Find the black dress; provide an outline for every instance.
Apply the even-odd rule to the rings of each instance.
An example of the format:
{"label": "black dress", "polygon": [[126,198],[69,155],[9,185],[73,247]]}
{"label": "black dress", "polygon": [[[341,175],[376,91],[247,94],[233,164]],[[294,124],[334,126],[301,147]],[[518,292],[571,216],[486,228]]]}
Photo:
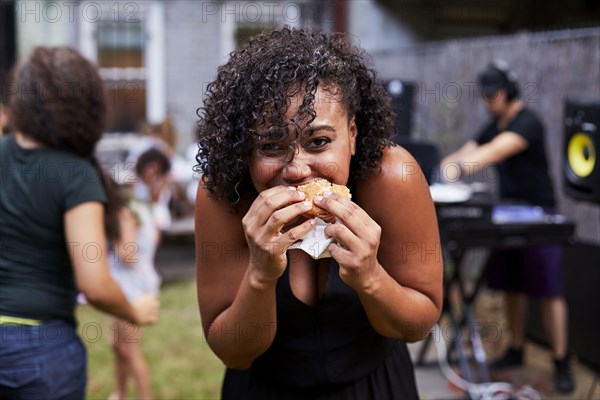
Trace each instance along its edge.
{"label": "black dress", "polygon": [[340,279],[337,262],[331,259],[325,290],[316,306],[309,306],[294,296],[290,286],[288,268],[279,280],[276,287],[277,309],[277,332],[271,347],[246,370],[227,369],[222,391],[223,399],[418,399],[412,363],[405,344],[400,341],[383,337],[374,331],[355,292]]}

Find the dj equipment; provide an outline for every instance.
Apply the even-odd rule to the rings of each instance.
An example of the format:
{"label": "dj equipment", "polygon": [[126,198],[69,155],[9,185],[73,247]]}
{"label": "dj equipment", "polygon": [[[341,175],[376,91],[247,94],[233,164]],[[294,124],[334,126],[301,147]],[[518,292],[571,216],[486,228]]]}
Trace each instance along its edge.
{"label": "dj equipment", "polygon": [[479,201],[475,198],[464,203],[450,204],[436,204],[436,209],[442,242],[451,250],[458,248],[478,247],[501,248],[520,248],[533,245],[556,244],[564,244],[569,242],[574,232],[574,223],[561,215],[554,215],[544,214],[540,208],[530,206],[508,205],[493,205],[484,201]]}
{"label": "dj equipment", "polygon": [[600,101],[586,103],[567,99],[565,106],[563,160],[564,188],[567,195],[575,199],[584,200],[600,204]]}
{"label": "dj equipment", "polygon": [[[436,210],[444,253],[452,267],[450,273],[444,280],[444,299],[443,312],[449,316],[452,325],[469,332],[469,341],[458,337],[451,343],[447,356],[455,349],[464,380],[475,383],[475,371],[469,361],[468,353],[473,354],[479,382],[490,382],[482,336],[474,310],[476,300],[485,279],[485,270],[487,263],[483,260],[480,271],[474,282],[462,272],[462,266],[467,262],[466,255],[468,250],[474,248],[496,249],[521,248],[532,245],[564,244],[570,242],[575,228],[574,223],[559,215],[546,215],[540,208],[518,205],[495,205],[485,196],[473,196],[470,200],[460,203],[436,203]],[[427,349],[432,340],[431,335],[426,338],[417,358],[417,364],[423,364]],[[458,288],[458,296],[448,296],[454,287]],[[456,312],[462,309],[462,317]]]}
{"label": "dj equipment", "polygon": [[413,100],[416,89],[416,84],[411,82],[406,82],[399,79],[395,79],[391,80],[383,81],[383,86],[392,99],[392,109],[396,115],[395,120],[395,125],[398,135],[409,137],[410,136],[412,127],[413,104]]}

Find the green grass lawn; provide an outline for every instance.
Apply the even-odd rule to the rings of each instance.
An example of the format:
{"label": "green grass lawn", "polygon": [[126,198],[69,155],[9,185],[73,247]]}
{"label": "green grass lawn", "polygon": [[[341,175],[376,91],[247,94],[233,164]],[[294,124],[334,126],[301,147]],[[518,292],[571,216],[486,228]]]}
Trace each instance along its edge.
{"label": "green grass lawn", "polygon": [[[194,282],[187,281],[167,284],[162,288],[160,297],[161,305],[161,318],[157,325],[145,328],[142,340],[142,347],[152,372],[152,383],[155,399],[215,399],[219,398],[224,366],[208,347],[201,328]],[[107,399],[114,387],[114,360],[110,342],[114,332],[111,328],[112,318],[87,305],[78,308],[79,332],[88,350],[88,382],[87,399]],[[130,398],[134,398],[134,384],[130,382]]]}

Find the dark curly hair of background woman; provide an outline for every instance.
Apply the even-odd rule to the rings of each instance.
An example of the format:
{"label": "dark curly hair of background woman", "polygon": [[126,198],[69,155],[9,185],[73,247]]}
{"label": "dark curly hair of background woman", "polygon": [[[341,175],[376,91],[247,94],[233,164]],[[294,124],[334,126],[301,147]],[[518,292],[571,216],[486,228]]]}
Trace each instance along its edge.
{"label": "dark curly hair of background woman", "polygon": [[[207,87],[205,107],[198,109],[199,123],[199,149],[196,170],[203,175],[205,188],[219,197],[225,197],[234,208],[244,194],[257,194],[249,177],[248,161],[258,134],[256,127],[267,123],[270,128],[260,134],[272,139],[287,137],[287,126],[291,123],[298,125],[298,121],[309,122],[315,119],[314,104],[317,87],[320,83],[328,90],[340,88],[335,97],[347,108],[349,118],[355,116],[358,130],[357,149],[351,163],[351,179],[365,179],[378,168],[385,147],[391,145],[389,138],[396,133],[389,97],[371,69],[365,52],[352,44],[346,35],[337,33],[329,34],[313,31],[283,28],[261,34],[251,38],[232,54],[227,64],[219,67],[217,78]],[[293,96],[305,89],[304,99],[293,121],[285,120],[285,114]]]}

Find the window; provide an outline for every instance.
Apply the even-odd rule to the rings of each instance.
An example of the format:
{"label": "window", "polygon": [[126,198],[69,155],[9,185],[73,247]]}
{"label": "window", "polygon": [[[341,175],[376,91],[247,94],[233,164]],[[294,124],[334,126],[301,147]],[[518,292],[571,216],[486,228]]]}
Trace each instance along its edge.
{"label": "window", "polygon": [[97,44],[97,61],[102,76],[105,80],[108,91],[108,101],[110,106],[107,130],[111,132],[135,132],[146,118],[146,72],[144,60],[145,50],[145,36],[144,23],[141,18],[134,21],[122,21],[106,20],[98,23],[96,32]]}
{"label": "window", "polygon": [[333,4],[312,0],[301,0],[294,2],[273,1],[269,2],[252,2],[226,1],[219,4],[219,12],[222,42],[221,57],[221,62],[227,62],[230,52],[236,49],[248,38],[269,29],[281,26],[300,27],[316,27],[326,30],[331,30],[335,21]]}

